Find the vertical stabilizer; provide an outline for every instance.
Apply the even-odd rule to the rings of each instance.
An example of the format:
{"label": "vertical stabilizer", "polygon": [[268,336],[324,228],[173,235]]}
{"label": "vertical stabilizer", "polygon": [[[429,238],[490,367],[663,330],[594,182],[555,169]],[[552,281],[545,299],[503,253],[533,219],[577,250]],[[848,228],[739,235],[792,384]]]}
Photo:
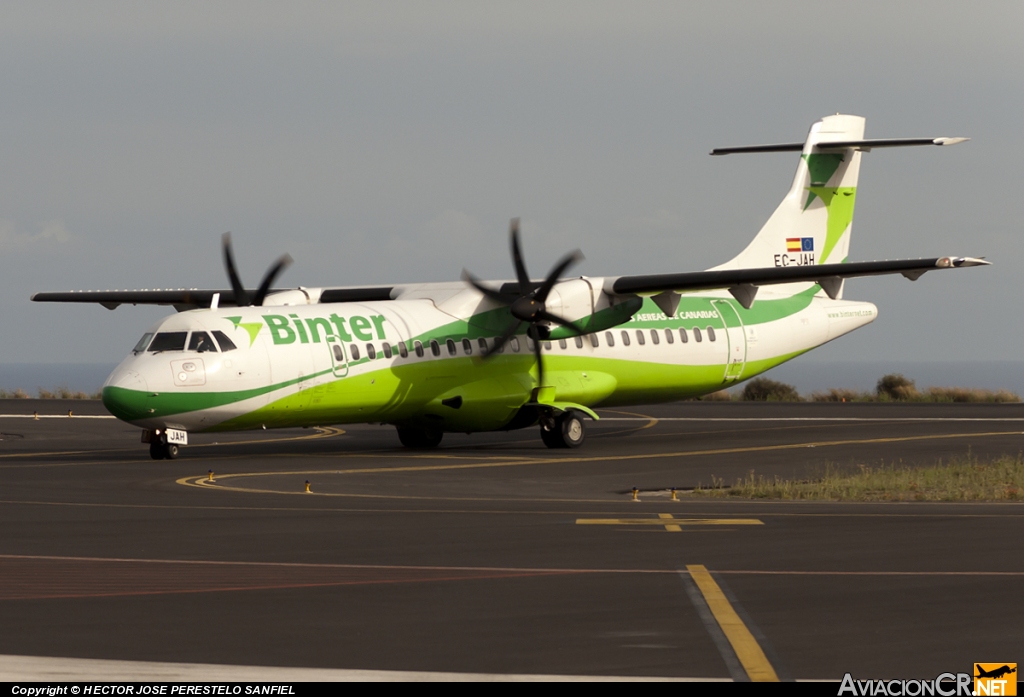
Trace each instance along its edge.
{"label": "vertical stabilizer", "polygon": [[712,270],[796,266],[845,262],[848,254],[861,153],[859,148],[849,147],[828,148],[827,143],[849,143],[863,140],[865,119],[858,116],[838,114],[826,117],[812,125],[803,149],[791,189],[770,218],[750,244],[736,257]]}

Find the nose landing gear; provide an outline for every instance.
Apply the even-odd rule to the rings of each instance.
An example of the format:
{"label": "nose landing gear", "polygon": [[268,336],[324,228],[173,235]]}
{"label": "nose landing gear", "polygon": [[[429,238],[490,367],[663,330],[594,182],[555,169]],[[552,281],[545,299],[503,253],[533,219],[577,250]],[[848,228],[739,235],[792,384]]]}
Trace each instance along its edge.
{"label": "nose landing gear", "polygon": [[176,459],[179,453],[179,446],[175,444],[170,443],[150,442],[150,455],[153,460],[171,459]]}
{"label": "nose landing gear", "polygon": [[187,433],[181,430],[173,429],[160,429],[148,430],[142,432],[142,442],[150,444],[150,457],[155,460],[174,459],[178,457],[181,445],[187,444]]}

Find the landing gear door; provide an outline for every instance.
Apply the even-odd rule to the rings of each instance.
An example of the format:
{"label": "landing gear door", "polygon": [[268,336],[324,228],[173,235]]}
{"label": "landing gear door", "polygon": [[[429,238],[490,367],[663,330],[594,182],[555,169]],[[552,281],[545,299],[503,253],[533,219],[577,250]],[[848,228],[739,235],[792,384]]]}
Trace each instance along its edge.
{"label": "landing gear door", "polygon": [[741,319],[729,301],[725,300],[713,300],[713,304],[723,322],[727,341],[727,355],[725,371],[723,382],[733,382],[741,377],[745,365],[747,352],[746,335]]}
{"label": "landing gear door", "polygon": [[327,346],[332,361],[333,373],[335,377],[345,377],[348,373],[348,362],[347,353],[344,345],[337,336],[326,336]]}

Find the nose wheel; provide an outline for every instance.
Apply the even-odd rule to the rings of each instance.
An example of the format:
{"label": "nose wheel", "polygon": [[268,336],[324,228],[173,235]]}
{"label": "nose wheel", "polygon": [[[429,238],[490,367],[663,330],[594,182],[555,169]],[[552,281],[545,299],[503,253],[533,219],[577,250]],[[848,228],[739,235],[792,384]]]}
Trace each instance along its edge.
{"label": "nose wheel", "polygon": [[179,446],[175,444],[155,442],[150,444],[150,457],[155,460],[172,459],[178,458],[179,450]]}
{"label": "nose wheel", "polygon": [[569,410],[564,412],[557,417],[541,420],[541,437],[545,445],[550,448],[576,448],[581,446],[585,439],[585,432],[583,420],[576,411]]}

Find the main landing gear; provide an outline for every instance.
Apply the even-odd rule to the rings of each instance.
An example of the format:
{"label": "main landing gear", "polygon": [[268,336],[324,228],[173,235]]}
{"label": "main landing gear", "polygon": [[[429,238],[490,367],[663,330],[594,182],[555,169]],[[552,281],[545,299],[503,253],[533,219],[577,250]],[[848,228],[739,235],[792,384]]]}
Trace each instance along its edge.
{"label": "main landing gear", "polygon": [[568,410],[555,417],[546,417],[541,419],[541,439],[548,448],[576,448],[581,446],[585,439],[585,432],[583,420],[577,411]]}
{"label": "main landing gear", "polygon": [[396,426],[399,439],[403,446],[414,449],[426,449],[438,447],[443,437],[443,431],[428,428],[408,426]]}

